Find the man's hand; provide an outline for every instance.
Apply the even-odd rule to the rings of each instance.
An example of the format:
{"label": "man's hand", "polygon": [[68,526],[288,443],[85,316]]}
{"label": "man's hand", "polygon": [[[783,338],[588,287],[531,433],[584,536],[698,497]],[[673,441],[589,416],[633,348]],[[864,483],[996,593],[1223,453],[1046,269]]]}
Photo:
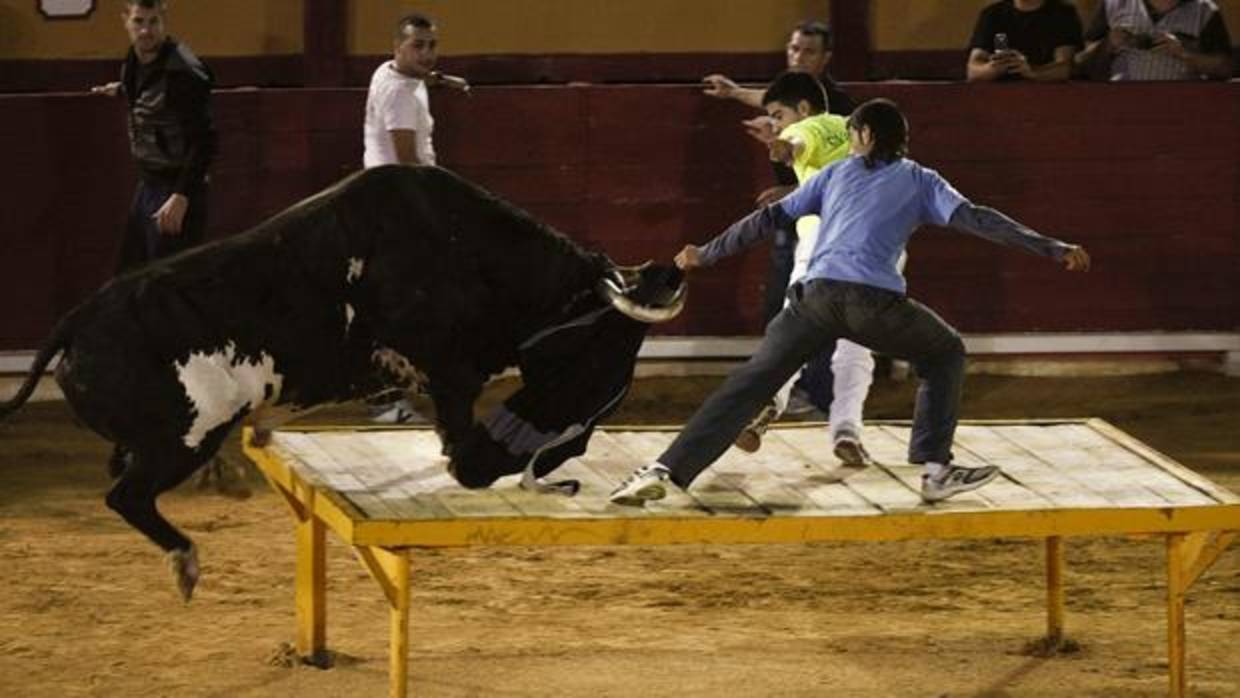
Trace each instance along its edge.
{"label": "man's hand", "polygon": [[768,116],[758,116],[753,118],[741,121],[749,135],[760,142],[767,145],[776,140],[778,136],[774,120]]}
{"label": "man's hand", "polygon": [[720,74],[712,74],[703,78],[702,82],[705,86],[703,91],[706,95],[718,98],[733,98],[739,87],[732,79]]}
{"label": "man's hand", "polygon": [[1180,39],[1174,34],[1167,32],[1162,32],[1153,35],[1153,44],[1151,50],[1155,53],[1165,55],[1183,61],[1187,61],[1187,52]]}
{"label": "man's hand", "polygon": [[119,94],[120,82],[110,82],[103,85],[92,86],[90,89],[90,94],[99,94],[111,97],[115,97]]}
{"label": "man's hand", "polygon": [[700,267],[701,251],[699,247],[692,245],[686,245],[674,258],[676,266],[683,271],[688,271]]}
{"label": "man's hand", "polygon": [[167,235],[177,235],[181,234],[184,217],[188,207],[188,200],[186,196],[178,193],[173,193],[152,217],[156,219],[158,228],[161,233]]}
{"label": "man's hand", "polygon": [[782,199],[795,190],[795,186],[787,185],[777,185],[764,190],[757,196],[755,202],[758,207],[764,207],[772,204]]}
{"label": "man's hand", "polygon": [[1124,50],[1135,47],[1136,40],[1132,33],[1122,28],[1111,28],[1108,33],[1106,41],[1106,45],[1110,52],[1114,53],[1118,53]]}
{"label": "man's hand", "polygon": [[1033,79],[1033,71],[1025,55],[1016,51],[1010,51],[1007,60],[1007,65],[1006,72],[1022,76],[1029,79]]}
{"label": "man's hand", "polygon": [[1066,253],[1062,256],[1061,261],[1068,271],[1089,271],[1091,260],[1086,250],[1082,247],[1078,245],[1071,245]]}

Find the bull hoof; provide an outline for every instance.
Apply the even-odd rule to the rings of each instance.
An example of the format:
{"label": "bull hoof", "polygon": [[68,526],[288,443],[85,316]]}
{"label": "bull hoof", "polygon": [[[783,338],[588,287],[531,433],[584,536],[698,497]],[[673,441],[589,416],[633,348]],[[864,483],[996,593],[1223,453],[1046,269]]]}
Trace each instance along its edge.
{"label": "bull hoof", "polygon": [[191,600],[193,592],[200,575],[200,569],[195,546],[191,545],[187,550],[174,550],[168,553],[167,559],[179,592],[184,602],[187,603]]}
{"label": "bull hoof", "polygon": [[490,487],[500,476],[471,471],[467,468],[463,470],[457,460],[450,460],[447,466],[447,470],[451,474],[458,484],[467,489],[484,489]]}

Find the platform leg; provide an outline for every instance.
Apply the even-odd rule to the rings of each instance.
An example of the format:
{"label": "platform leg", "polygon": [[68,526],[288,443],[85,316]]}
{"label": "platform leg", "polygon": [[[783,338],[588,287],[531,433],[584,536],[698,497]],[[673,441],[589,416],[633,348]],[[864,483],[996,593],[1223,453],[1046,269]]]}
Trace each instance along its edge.
{"label": "platform leg", "polygon": [[296,523],[296,540],[295,599],[297,627],[296,644],[297,653],[305,662],[324,669],[330,664],[326,651],[326,590],[325,527],[321,520],[312,515]]}
{"label": "platform leg", "polygon": [[389,602],[390,610],[390,656],[389,665],[391,698],[406,698],[408,689],[409,611],[410,573],[407,550],[355,545],[355,552],[372,576],[379,584]]}
{"label": "platform leg", "polygon": [[1062,537],[1052,536],[1046,539],[1046,579],[1047,601],[1047,647],[1057,648],[1063,643],[1065,616],[1065,599],[1063,574],[1065,561]]}
{"label": "platform leg", "polygon": [[409,565],[406,556],[401,556],[400,564],[394,567],[393,581],[397,589],[397,598],[390,611],[390,664],[391,698],[403,698],[407,695],[408,677],[409,631]]}
{"label": "platform leg", "polygon": [[1185,549],[1187,542],[1187,534],[1175,533],[1167,535],[1167,564],[1168,570],[1167,599],[1168,660],[1169,672],[1169,695],[1173,698],[1182,698],[1186,691],[1185,659],[1186,655],[1185,598],[1187,587]]}

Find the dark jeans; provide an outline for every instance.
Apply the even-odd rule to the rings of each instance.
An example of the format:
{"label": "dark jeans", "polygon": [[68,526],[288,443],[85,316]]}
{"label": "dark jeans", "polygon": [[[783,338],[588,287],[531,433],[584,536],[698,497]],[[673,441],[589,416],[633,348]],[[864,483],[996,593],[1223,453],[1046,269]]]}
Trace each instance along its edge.
{"label": "dark jeans", "polygon": [[[794,223],[787,228],[777,230],[773,236],[763,303],[764,320],[767,324],[776,317],[783,308],[791,275],[795,265],[795,254],[798,238]],[[833,395],[833,374],[831,366],[831,358],[834,351],[834,342],[807,362],[805,371],[796,385],[806,393],[812,405],[825,413],[829,411]]]}
{"label": "dark jeans", "polygon": [[963,342],[955,330],[931,310],[902,294],[860,284],[816,279],[791,288],[792,302],[768,325],[764,339],[754,356],[733,373],[703,404],[658,461],[672,470],[672,481],[685,488],[731,445],[741,430],[773,394],[808,359],[842,337],[881,353],[910,361],[920,377],[909,449],[909,463],[950,462],[952,441],[958,418],[965,357]]}
{"label": "dark jeans", "polygon": [[117,275],[156,259],[170,256],[197,245],[204,240],[207,220],[207,188],[205,184],[186,195],[189,202],[180,233],[175,235],[161,233],[153,216],[174,192],[173,184],[140,179],[131,204],[117,267]]}

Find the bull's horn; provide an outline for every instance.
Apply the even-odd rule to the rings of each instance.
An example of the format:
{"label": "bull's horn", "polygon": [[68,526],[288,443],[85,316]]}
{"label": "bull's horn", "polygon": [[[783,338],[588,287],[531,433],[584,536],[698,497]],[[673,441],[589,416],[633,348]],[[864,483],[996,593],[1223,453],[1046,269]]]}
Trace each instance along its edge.
{"label": "bull's horn", "polygon": [[642,306],[626,296],[622,288],[612,278],[606,277],[600,283],[600,290],[609,303],[622,313],[631,318],[640,322],[651,324],[661,323],[675,318],[683,309],[687,293],[687,285],[682,283],[678,288],[668,305],[661,307]]}

